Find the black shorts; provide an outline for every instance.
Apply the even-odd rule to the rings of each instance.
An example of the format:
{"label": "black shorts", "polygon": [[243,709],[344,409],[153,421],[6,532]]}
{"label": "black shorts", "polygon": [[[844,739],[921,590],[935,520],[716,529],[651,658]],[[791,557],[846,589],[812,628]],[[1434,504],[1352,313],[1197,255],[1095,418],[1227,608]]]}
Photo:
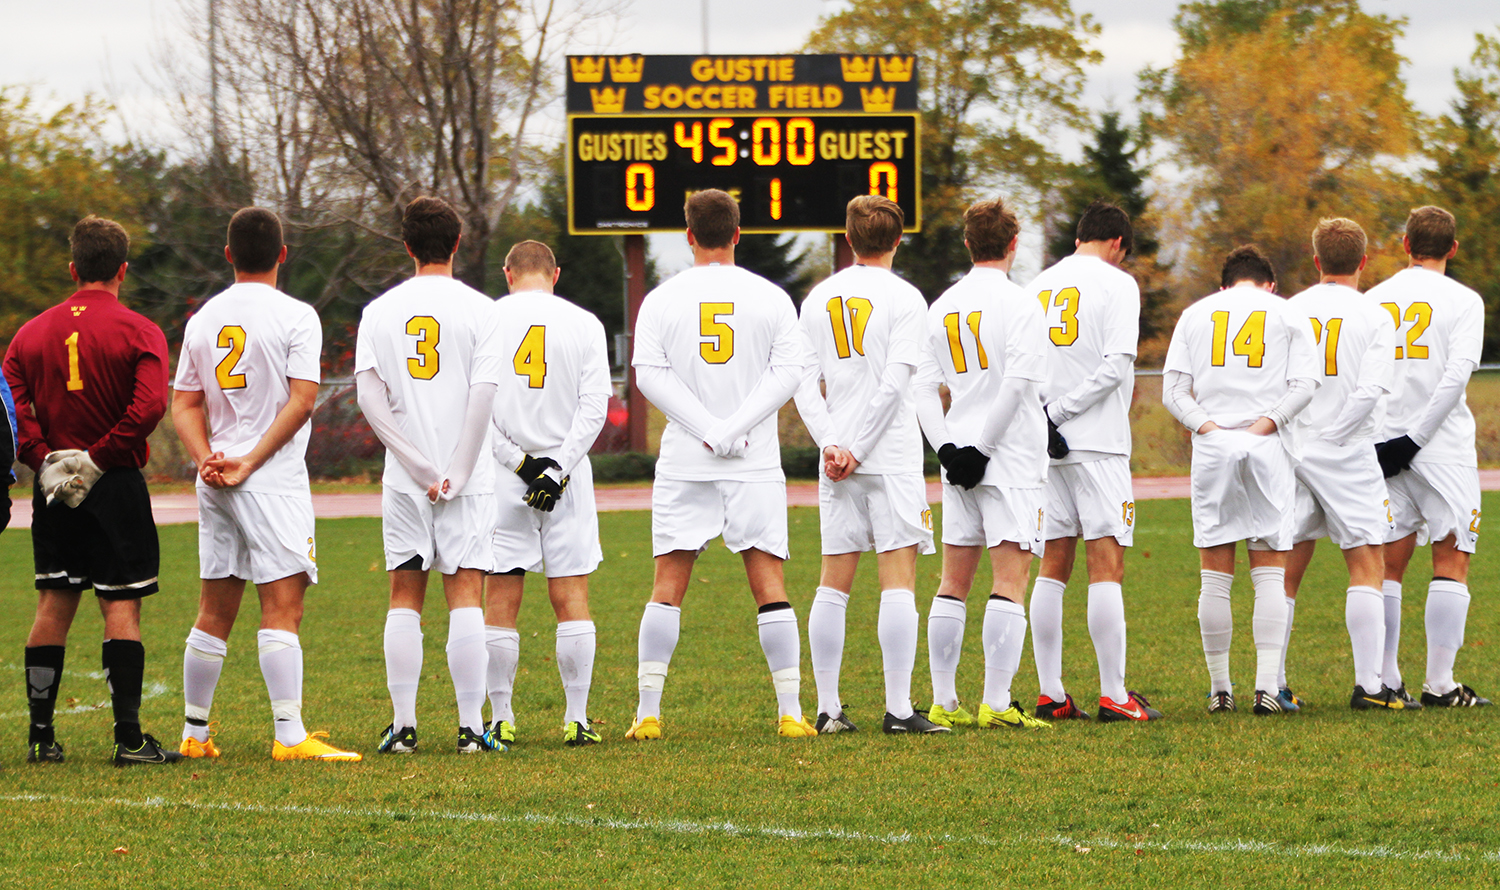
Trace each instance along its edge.
{"label": "black shorts", "polygon": [[100,599],[137,599],[158,592],[159,544],[146,483],[139,469],[124,467],[105,471],[79,506],[71,509],[59,502],[47,507],[39,484],[34,484],[32,530],[36,588],[40,590],[63,590],[80,591],[92,588]]}

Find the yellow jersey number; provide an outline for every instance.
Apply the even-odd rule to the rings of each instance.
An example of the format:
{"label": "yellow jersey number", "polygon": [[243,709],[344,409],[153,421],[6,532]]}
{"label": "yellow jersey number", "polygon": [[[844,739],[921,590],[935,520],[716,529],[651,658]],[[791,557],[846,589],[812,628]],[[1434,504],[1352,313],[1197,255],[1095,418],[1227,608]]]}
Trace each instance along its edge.
{"label": "yellow jersey number", "polygon": [[[1417,359],[1427,359],[1429,355],[1428,346],[1416,342],[1430,326],[1432,311],[1430,304],[1425,302],[1414,302],[1408,306],[1403,320],[1413,323],[1407,333],[1405,349],[1400,345],[1396,345],[1394,359],[1399,360],[1404,358]],[[1398,334],[1403,318],[1399,305],[1393,302],[1381,303],[1393,318]]]}
{"label": "yellow jersey number", "polygon": [[1310,318],[1315,342],[1324,344],[1325,360],[1325,376],[1337,376],[1337,349],[1343,318],[1330,318],[1325,324],[1316,318]]}
{"label": "yellow jersey number", "polygon": [[543,388],[546,374],[545,345],[546,328],[542,325],[531,325],[523,338],[513,358],[513,366],[516,375],[528,378],[528,388]]}
{"label": "yellow jersey number", "polygon": [[1077,288],[1069,287],[1057,291],[1043,290],[1038,294],[1044,313],[1049,313],[1052,308],[1060,308],[1059,326],[1049,328],[1049,336],[1052,343],[1058,346],[1071,346],[1079,337],[1079,327],[1077,317],[1081,295]]}
{"label": "yellow jersey number", "polygon": [[417,356],[407,358],[407,365],[410,376],[415,379],[429,380],[436,376],[439,371],[439,356],[437,349],[440,337],[440,325],[435,318],[428,316],[418,316],[410,319],[406,324],[405,333],[418,338],[415,344]]}
{"label": "yellow jersey number", "polygon": [[79,347],[79,332],[75,331],[64,340],[67,350],[69,375],[66,385],[67,391],[80,391],[85,387],[80,372]]}
{"label": "yellow jersey number", "polygon": [[[874,307],[867,299],[856,297],[845,300],[841,297],[833,297],[828,302],[826,307],[830,320],[836,352],[840,359],[850,358],[852,352],[864,356],[863,335]],[[845,315],[846,309],[848,315],[847,324]]]}
{"label": "yellow jersey number", "polygon": [[720,316],[733,315],[734,304],[730,302],[710,302],[700,304],[700,335],[705,338],[713,338],[713,343],[706,341],[700,343],[700,354],[704,361],[710,364],[722,364],[728,362],[734,355],[734,332],[730,325],[719,320]]}
{"label": "yellow jersey number", "polygon": [[218,348],[230,350],[216,367],[216,379],[221,390],[246,388],[246,376],[241,373],[235,373],[235,369],[243,353],[247,343],[247,335],[243,327],[236,325],[229,325],[221,328],[216,341]]}
{"label": "yellow jersey number", "polygon": [[[1248,368],[1262,368],[1265,351],[1265,329],[1266,313],[1262,309],[1251,313],[1232,340],[1233,354],[1246,358]],[[1226,349],[1231,342],[1228,333],[1230,314],[1227,310],[1212,312],[1213,335],[1211,366],[1222,367],[1226,364]]]}
{"label": "yellow jersey number", "polygon": [[[966,373],[967,369],[966,355],[961,340],[960,313],[954,312],[944,316],[943,322],[947,333],[951,356],[955,373]],[[982,370],[988,368],[987,355],[979,336],[982,311],[974,311],[967,314],[966,323],[973,335],[976,347],[978,364]]]}

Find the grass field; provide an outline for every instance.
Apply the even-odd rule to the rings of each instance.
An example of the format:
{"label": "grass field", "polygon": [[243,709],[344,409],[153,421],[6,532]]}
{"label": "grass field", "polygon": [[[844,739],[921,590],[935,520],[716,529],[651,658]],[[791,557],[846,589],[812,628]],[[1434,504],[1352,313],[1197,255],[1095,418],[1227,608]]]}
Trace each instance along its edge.
{"label": "grass field", "polygon": [[[411,758],[373,755],[377,732],[390,720],[381,645],[386,592],[376,519],[320,522],[320,572],[304,621],[307,724],[371,755],[361,765],[272,764],[268,707],[254,652],[255,606],[246,604],[214,705],[223,759],[121,771],[109,766],[109,707],[98,669],[98,611],[81,610],[62,690],[58,731],[70,758],[65,765],[25,765],[22,648],[31,613],[29,540],[24,530],[0,536],[10,606],[0,619],[7,733],[0,751],[0,885],[44,887],[536,886],[957,885],[992,886],[1481,886],[1500,879],[1500,833],[1496,827],[1500,711],[1352,714],[1345,704],[1352,684],[1339,560],[1320,552],[1298,611],[1290,680],[1311,705],[1295,717],[1209,716],[1196,617],[1196,566],[1185,501],[1141,502],[1126,586],[1131,632],[1130,682],[1167,715],[1150,726],[1071,724],[1036,733],[958,731],[949,737],[889,738],[876,731],[791,743],[773,735],[774,703],[739,562],[716,545],[700,561],[666,691],[667,740],[639,745],[620,739],[634,709],[636,628],[651,576],[647,514],[603,515],[606,560],[592,587],[600,645],[591,708],[607,743],[577,751],[561,746],[562,695],[551,659],[553,622],[536,578],[521,618],[523,646],[516,701],[521,741],[509,754],[462,757],[449,753],[455,719],[443,648],[447,629],[436,584],[427,607],[426,665],[419,705],[424,750]],[[195,529],[163,527],[163,593],[146,601],[146,729],[175,742],[181,726],[180,652],[196,606]],[[843,691],[855,720],[875,730],[882,710],[873,569],[867,566],[851,604]],[[1470,583],[1476,594],[1458,676],[1484,693],[1500,692],[1494,650],[1500,619],[1491,604],[1500,560],[1479,558]],[[1065,672],[1080,702],[1098,696],[1080,578],[1067,600]],[[788,580],[803,628],[817,573],[817,512],[794,509]],[[1237,582],[1234,675],[1246,700],[1253,673],[1248,582]],[[1406,599],[1403,667],[1419,683],[1423,665],[1422,593]],[[982,684],[978,602],[973,605],[959,689],[973,703]],[[919,604],[923,614],[937,583],[938,557],[920,562]],[[1024,702],[1035,698],[1029,646],[1014,691]],[[913,688],[925,707],[928,691],[924,641]],[[813,706],[811,671],[804,648],[804,705]]]}

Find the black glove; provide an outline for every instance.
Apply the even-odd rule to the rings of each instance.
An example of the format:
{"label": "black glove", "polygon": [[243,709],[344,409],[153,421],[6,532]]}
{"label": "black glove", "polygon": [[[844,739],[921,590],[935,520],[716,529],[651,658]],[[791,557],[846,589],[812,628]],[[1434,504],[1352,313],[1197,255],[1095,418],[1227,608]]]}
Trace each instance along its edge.
{"label": "black glove", "polygon": [[951,442],[944,444],[937,449],[937,453],[940,464],[944,469],[951,472],[953,459],[958,452],[958,447]]}
{"label": "black glove", "polygon": [[965,446],[957,450],[948,469],[948,481],[966,490],[972,490],[983,478],[990,458],[974,446]]}
{"label": "black glove", "polygon": [[1421,448],[1407,434],[1375,445],[1376,455],[1384,476],[1390,478],[1409,468],[1413,459]]}
{"label": "black glove", "polygon": [[543,471],[530,483],[523,499],[527,505],[542,512],[552,512],[561,496],[567,487],[570,477],[562,477],[560,481]]}
{"label": "black glove", "polygon": [[1048,415],[1047,420],[1048,436],[1047,453],[1050,458],[1059,460],[1065,458],[1071,450],[1066,440],[1060,433],[1058,427]]}
{"label": "black glove", "polygon": [[536,458],[529,455],[525,455],[522,462],[514,471],[523,481],[529,484],[533,482],[548,468],[561,469],[560,464],[548,457]]}

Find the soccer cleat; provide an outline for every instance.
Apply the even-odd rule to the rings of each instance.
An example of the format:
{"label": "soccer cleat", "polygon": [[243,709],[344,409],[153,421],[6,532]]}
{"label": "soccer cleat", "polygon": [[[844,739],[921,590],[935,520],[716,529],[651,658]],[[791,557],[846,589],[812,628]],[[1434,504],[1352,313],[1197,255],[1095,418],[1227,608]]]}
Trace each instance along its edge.
{"label": "soccer cleat", "polygon": [[273,744],[273,760],[278,761],[310,760],[360,762],[363,756],[356,752],[338,749],[321,740],[329,737],[327,732],[319,731],[311,733],[301,742],[289,747],[276,740]]}
{"label": "soccer cleat", "polygon": [[185,758],[193,759],[202,758],[216,758],[220,757],[220,751],[211,738],[199,742],[196,738],[189,737],[183,739],[180,744],[179,753]]}
{"label": "soccer cleat", "polygon": [[952,728],[963,726],[976,726],[976,719],[959,704],[951,711],[935,703],[926,713],[927,718],[935,724]]}
{"label": "soccer cleat", "polygon": [[62,763],[65,759],[62,745],[54,740],[50,743],[31,742],[27,750],[27,762],[32,763],[55,762]]}
{"label": "soccer cleat", "polygon": [[380,753],[406,754],[415,752],[417,748],[417,734],[415,728],[410,726],[402,727],[398,732],[393,725],[388,725],[383,732],[382,738],[376,750]]}
{"label": "soccer cleat", "polygon": [[1119,704],[1101,695],[1098,715],[1100,722],[1139,721],[1146,721],[1159,719],[1163,716],[1161,712],[1151,707],[1149,701],[1138,692],[1128,691],[1127,703]]}
{"label": "soccer cleat", "polygon": [[939,725],[931,721],[919,711],[914,710],[911,716],[907,718],[898,718],[888,712],[884,715],[883,726],[883,731],[888,734],[914,734],[947,733],[952,732],[949,727]]}
{"label": "soccer cleat", "polygon": [[1423,708],[1423,704],[1418,700],[1410,695],[1404,684],[1404,683],[1392,691],[1397,698],[1402,701],[1405,710],[1418,710]]}
{"label": "soccer cleat", "polygon": [[509,746],[515,742],[515,726],[509,721],[498,720],[488,724],[484,736],[485,741],[493,748],[497,750],[508,750]]}
{"label": "soccer cleat", "polygon": [[1235,712],[1236,706],[1232,692],[1213,692],[1208,697],[1208,706],[1207,710],[1211,713],[1228,712]]}
{"label": "soccer cleat", "polygon": [[114,747],[114,765],[174,763],[184,758],[179,752],[163,748],[152,735],[144,734],[140,745],[136,748],[130,749],[117,742]]}
{"label": "soccer cleat", "polygon": [[818,713],[815,724],[815,731],[819,734],[830,734],[844,732],[852,733],[860,731],[848,716],[846,712],[842,711],[836,716],[831,716],[826,713]]}
{"label": "soccer cleat", "polygon": [[789,738],[810,738],[818,735],[818,731],[806,717],[796,718],[789,715],[783,715],[778,722],[777,734],[782,737]]}
{"label": "soccer cleat", "polygon": [[470,754],[509,750],[503,743],[497,747],[489,739],[487,734],[478,733],[466,727],[460,726],[457,735],[457,752],[461,754]]}
{"label": "soccer cleat", "polygon": [[602,743],[602,737],[587,724],[576,721],[570,721],[564,729],[564,743],[569,746],[584,746]]}
{"label": "soccer cleat", "polygon": [[986,704],[981,704],[977,717],[977,725],[982,728],[997,728],[1030,729],[1052,728],[1052,724],[1039,718],[1027,715],[1017,702],[1013,701],[1007,709],[998,712]]}
{"label": "soccer cleat", "polygon": [[625,734],[625,738],[631,740],[660,740],[663,736],[663,724],[659,717],[653,716],[638,717]]}
{"label": "soccer cleat", "polygon": [[1261,716],[1288,712],[1282,706],[1278,695],[1262,690],[1256,690],[1252,713]]}
{"label": "soccer cleat", "polygon": [[1299,697],[1288,687],[1283,686],[1278,689],[1277,698],[1284,710],[1291,712],[1299,711],[1306,702]]}
{"label": "soccer cleat", "polygon": [[1039,696],[1035,716],[1044,720],[1055,721],[1075,719],[1084,720],[1090,719],[1090,715],[1076,706],[1070,694],[1065,694],[1064,699],[1060,701],[1055,701],[1044,695]]}
{"label": "soccer cleat", "polygon": [[1465,685],[1460,685],[1449,692],[1441,695],[1431,692],[1429,687],[1424,684],[1421,702],[1423,706],[1449,708],[1456,707],[1470,707],[1487,706],[1491,704],[1490,700],[1477,695],[1473,689]]}
{"label": "soccer cleat", "polygon": [[1367,693],[1362,686],[1356,685],[1353,689],[1350,704],[1351,709],[1358,710],[1384,709],[1399,710],[1405,710],[1404,702],[1398,697],[1394,691],[1382,685],[1377,693]]}

